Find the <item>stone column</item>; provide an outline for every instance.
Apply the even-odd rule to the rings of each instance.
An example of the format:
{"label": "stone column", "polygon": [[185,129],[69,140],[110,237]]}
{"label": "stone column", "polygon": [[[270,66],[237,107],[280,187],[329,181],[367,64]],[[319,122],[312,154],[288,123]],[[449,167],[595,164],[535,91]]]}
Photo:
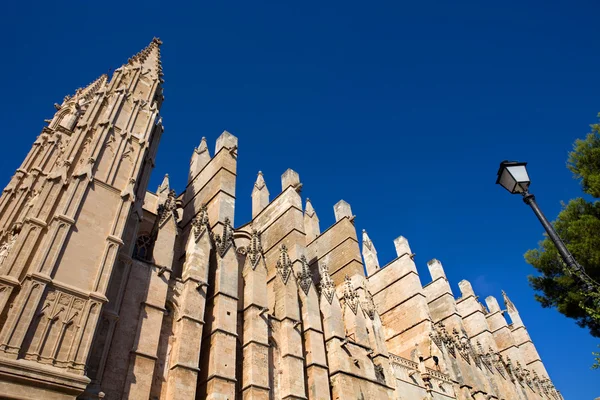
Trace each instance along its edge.
{"label": "stone column", "polygon": [[197,397],[209,400],[234,399],[236,395],[236,352],[238,336],[237,331],[238,287],[238,262],[233,237],[233,228],[228,217],[223,223],[222,235],[215,235],[215,264],[210,273],[212,286],[209,295],[210,300],[206,312],[206,332],[202,342],[207,341],[207,351],[202,351],[201,370]]}
{"label": "stone column", "polygon": [[193,220],[186,247],[186,259],[184,263],[182,277],[183,287],[179,317],[175,324],[179,325],[177,338],[176,336],[169,367],[167,386],[167,399],[175,399],[182,398],[191,399],[195,398],[199,366],[201,343],[203,332],[206,297],[208,290],[208,280],[210,253],[212,246],[210,236],[210,228],[206,208]]}
{"label": "stone column", "polygon": [[302,351],[301,320],[296,279],[293,273],[292,257],[298,257],[298,248],[293,249],[292,256],[288,255],[288,250],[283,244],[280,248],[280,256],[276,266],[278,272],[273,284],[275,301],[274,310],[274,323],[273,334],[280,351],[280,363],[281,375],[279,379],[279,395],[281,399],[306,399],[304,383],[304,359]]}
{"label": "stone column", "polygon": [[297,275],[298,279],[300,305],[302,313],[303,338],[305,355],[305,365],[307,384],[307,394],[309,400],[330,400],[330,395],[327,363],[318,296],[307,261],[304,255],[300,259],[300,271]]}
{"label": "stone column", "polygon": [[267,268],[263,257],[261,244],[258,232],[253,231],[247,251],[246,259],[242,273],[244,281],[243,335],[242,350],[243,354],[242,381],[242,399],[247,400],[266,400],[270,399],[269,374],[269,341],[267,285]]}

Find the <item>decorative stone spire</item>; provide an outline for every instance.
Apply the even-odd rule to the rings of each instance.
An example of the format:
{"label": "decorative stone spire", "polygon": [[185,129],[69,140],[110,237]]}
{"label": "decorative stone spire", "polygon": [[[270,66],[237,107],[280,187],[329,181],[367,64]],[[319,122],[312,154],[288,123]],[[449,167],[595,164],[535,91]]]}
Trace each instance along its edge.
{"label": "decorative stone spire", "polygon": [[160,45],[162,45],[162,41],[158,38],[155,37],[148,46],[132,57],[128,60],[128,64],[134,66],[140,66],[143,72],[150,71],[154,76],[162,77],[162,67],[160,57]]}
{"label": "decorative stone spire", "polygon": [[362,235],[362,252],[368,276],[374,274],[380,267],[376,249],[366,231],[363,228]]}
{"label": "decorative stone spire", "polygon": [[299,284],[304,293],[308,295],[308,293],[312,284],[312,275],[306,258],[303,254],[300,259],[301,267],[301,271],[297,275]]}
{"label": "decorative stone spire", "polygon": [[261,243],[260,238],[260,234],[257,230],[253,229],[252,232],[250,242],[247,249],[247,256],[251,264],[253,271],[257,266],[262,256],[263,249]]}
{"label": "decorative stone spire", "polygon": [[280,248],[280,256],[276,266],[278,274],[279,274],[285,286],[286,285],[292,272],[292,262],[289,256],[287,248],[284,244]]}
{"label": "decorative stone spire", "polygon": [[252,218],[255,218],[269,203],[269,192],[266,185],[263,175],[262,171],[259,171],[252,193]]}
{"label": "decorative stone spire", "polygon": [[203,168],[207,165],[211,158],[210,155],[205,137],[202,137],[200,144],[197,148],[194,149],[190,163],[190,170],[188,179],[188,183],[192,181]]}
{"label": "decorative stone spire", "polygon": [[355,315],[357,314],[359,302],[359,297],[349,276],[346,274],[344,281],[343,297],[345,302]]}
{"label": "decorative stone spire", "polygon": [[320,290],[321,294],[325,297],[327,301],[331,304],[335,295],[335,286],[333,281],[329,274],[328,267],[324,264],[319,265],[320,283]]}
{"label": "decorative stone spire", "polygon": [[513,324],[513,326],[522,326],[523,324],[518,311],[514,304],[512,302],[507,295],[505,291],[502,290],[502,294],[505,306],[507,310],[511,320]]}
{"label": "decorative stone spire", "polygon": [[311,242],[320,235],[320,231],[319,220],[310,200],[311,199],[306,198],[306,205],[304,215],[304,227],[306,238],[306,242],[307,244]]}
{"label": "decorative stone spire", "polygon": [[162,204],[166,201],[168,196],[170,192],[170,187],[169,176],[170,175],[166,174],[165,175],[162,182],[158,187],[156,193],[158,197],[158,204]]}

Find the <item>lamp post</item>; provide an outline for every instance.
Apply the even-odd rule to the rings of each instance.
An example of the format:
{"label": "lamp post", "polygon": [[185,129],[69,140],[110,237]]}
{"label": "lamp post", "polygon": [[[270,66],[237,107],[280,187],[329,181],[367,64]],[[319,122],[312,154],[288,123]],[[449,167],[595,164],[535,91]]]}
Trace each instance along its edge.
{"label": "lamp post", "polygon": [[579,265],[551,224],[543,214],[535,200],[535,196],[529,192],[530,179],[526,168],[527,162],[521,162],[501,161],[496,183],[499,184],[512,194],[521,194],[525,203],[529,205],[545,229],[558,251],[560,255],[569,268],[569,273],[574,273],[577,278],[583,283],[583,288],[588,291],[594,291],[595,282],[586,274],[582,266]]}

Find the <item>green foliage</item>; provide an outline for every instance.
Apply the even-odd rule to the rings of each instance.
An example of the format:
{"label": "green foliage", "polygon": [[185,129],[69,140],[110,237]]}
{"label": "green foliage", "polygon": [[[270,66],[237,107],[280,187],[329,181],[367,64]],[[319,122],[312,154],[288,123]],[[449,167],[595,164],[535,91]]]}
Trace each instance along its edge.
{"label": "green foliage", "polygon": [[[596,369],[600,368],[600,352],[592,352],[592,354],[595,358],[595,362],[594,363],[591,367],[591,369]],[[600,344],[598,347],[600,348]]]}
{"label": "green foliage", "polygon": [[[590,332],[593,336],[600,337],[600,321],[594,318],[580,305],[589,299],[589,294],[581,292],[581,282],[575,277],[565,273],[565,266],[555,246],[549,238],[545,238],[538,249],[530,250],[525,254],[526,261],[537,269],[542,275],[528,277],[532,286],[538,293],[535,298],[545,307],[555,307],[565,316],[575,319],[580,326],[589,328]],[[588,275],[595,280],[599,280],[600,270],[600,202],[589,203],[583,199],[579,198],[570,201],[563,209],[554,223],[555,229],[577,261],[584,267]]]}
{"label": "green foliage", "polygon": [[587,135],[585,139],[579,139],[575,142],[573,151],[569,155],[567,166],[574,175],[576,179],[581,179],[581,181],[584,192],[589,194],[596,198],[600,198],[600,123],[591,125],[592,131]]}
{"label": "green foliage", "polygon": [[[540,276],[530,276],[529,280],[532,287],[538,292],[535,297],[544,307],[554,307],[565,316],[575,319],[578,325],[588,328],[593,336],[600,337],[600,295],[581,292],[581,282],[574,276],[566,272],[565,265],[552,241],[547,237],[539,243],[539,249],[529,250],[525,255],[525,260],[540,272]],[[580,265],[582,265],[589,276],[597,282],[600,281],[600,201],[589,202],[580,197],[566,204],[553,224],[557,232]],[[576,140],[573,151],[569,155],[567,166],[581,182],[584,192],[596,198],[600,198],[600,124],[594,124],[591,131],[584,140]]]}

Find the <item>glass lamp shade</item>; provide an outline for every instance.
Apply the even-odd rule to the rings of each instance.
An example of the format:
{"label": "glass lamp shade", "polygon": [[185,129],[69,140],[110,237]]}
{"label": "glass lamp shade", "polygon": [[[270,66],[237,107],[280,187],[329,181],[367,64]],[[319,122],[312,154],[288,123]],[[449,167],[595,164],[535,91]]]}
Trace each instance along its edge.
{"label": "glass lamp shade", "polygon": [[527,163],[525,162],[519,162],[503,161],[500,165],[498,172],[497,184],[499,184],[512,194],[519,193],[523,193],[527,192],[530,182],[526,167]]}

